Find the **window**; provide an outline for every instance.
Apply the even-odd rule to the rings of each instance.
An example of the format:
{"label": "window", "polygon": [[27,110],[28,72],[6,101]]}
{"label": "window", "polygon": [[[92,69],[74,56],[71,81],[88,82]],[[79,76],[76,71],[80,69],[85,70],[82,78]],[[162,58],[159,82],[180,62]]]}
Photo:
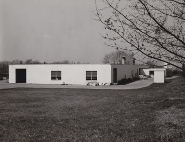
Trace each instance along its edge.
{"label": "window", "polygon": [[149,75],[154,76],[154,71],[149,71]]}
{"label": "window", "polygon": [[97,80],[97,71],[86,71],[86,80]]}
{"label": "window", "polygon": [[61,80],[61,71],[51,71],[51,80]]}

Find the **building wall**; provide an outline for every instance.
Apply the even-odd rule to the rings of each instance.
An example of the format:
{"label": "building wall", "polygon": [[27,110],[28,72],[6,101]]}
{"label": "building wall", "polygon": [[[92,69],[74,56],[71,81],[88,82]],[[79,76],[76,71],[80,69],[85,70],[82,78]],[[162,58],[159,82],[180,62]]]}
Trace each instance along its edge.
{"label": "building wall", "polygon": [[[77,64],[79,65],[71,64],[60,65],[52,64],[39,64],[37,65],[10,65],[9,68],[9,76],[10,74],[9,82],[12,83],[16,83],[16,69],[26,69],[27,75],[26,79],[27,78],[26,82],[28,83],[41,84],[63,84],[65,81],[65,84],[77,84],[86,85],[87,83],[92,81],[86,81],[86,71],[97,71],[97,82],[101,83],[99,84],[106,83],[111,83],[111,65],[107,65],[93,64],[95,65],[87,64]],[[61,71],[61,80],[51,80],[51,71]]]}
{"label": "building wall", "polygon": [[113,68],[117,68],[117,81],[118,81],[124,78],[129,78],[138,77],[139,73],[139,69],[149,68],[148,66],[144,65],[111,65],[111,82],[113,82]]}
{"label": "building wall", "polygon": [[150,69],[143,69],[143,74],[141,75],[149,75],[149,73]]}
{"label": "building wall", "polygon": [[154,83],[164,83],[166,74],[166,69],[162,68],[152,68],[148,69],[145,69],[143,70],[145,74],[146,75],[150,75],[150,71],[154,71],[154,77],[153,75],[154,79]]}
{"label": "building wall", "polygon": [[[144,75],[150,75],[150,71],[154,71],[154,76],[155,74],[155,70],[161,70],[162,69],[163,70],[162,68],[150,68],[148,69],[143,69]],[[165,70],[164,68],[164,74],[166,78],[166,69]]]}
{"label": "building wall", "polygon": [[164,83],[165,79],[165,70],[154,70],[154,83]]}

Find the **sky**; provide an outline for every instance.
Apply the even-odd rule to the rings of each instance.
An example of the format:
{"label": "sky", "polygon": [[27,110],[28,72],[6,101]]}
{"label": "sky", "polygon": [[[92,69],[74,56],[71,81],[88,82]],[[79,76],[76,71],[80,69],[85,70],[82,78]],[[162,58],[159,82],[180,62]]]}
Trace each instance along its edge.
{"label": "sky", "polygon": [[16,59],[23,60],[30,59],[49,62],[67,60],[76,62],[78,61],[82,62],[95,63],[102,63],[102,60],[105,54],[109,53],[114,50],[104,44],[105,40],[99,34],[103,32],[103,25],[100,23],[94,20],[95,16],[93,12],[95,9],[95,4],[94,0],[0,0],[0,61],[8,60],[8,61]]}

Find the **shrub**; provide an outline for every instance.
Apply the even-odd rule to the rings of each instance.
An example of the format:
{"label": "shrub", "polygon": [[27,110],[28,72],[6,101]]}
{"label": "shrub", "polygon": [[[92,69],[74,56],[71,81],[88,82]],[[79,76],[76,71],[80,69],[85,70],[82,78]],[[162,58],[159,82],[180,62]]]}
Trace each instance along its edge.
{"label": "shrub", "polygon": [[118,85],[123,85],[136,81],[140,79],[136,77],[135,76],[132,80],[131,78],[126,79],[124,78],[118,81]]}
{"label": "shrub", "polygon": [[173,73],[171,69],[167,69],[166,72],[166,77],[172,77],[173,75]]}
{"label": "shrub", "polygon": [[127,83],[127,79],[123,78],[125,79],[122,79],[118,81],[118,85],[123,85]]}
{"label": "shrub", "polygon": [[138,77],[133,77],[134,82],[135,81],[140,80],[140,78]]}

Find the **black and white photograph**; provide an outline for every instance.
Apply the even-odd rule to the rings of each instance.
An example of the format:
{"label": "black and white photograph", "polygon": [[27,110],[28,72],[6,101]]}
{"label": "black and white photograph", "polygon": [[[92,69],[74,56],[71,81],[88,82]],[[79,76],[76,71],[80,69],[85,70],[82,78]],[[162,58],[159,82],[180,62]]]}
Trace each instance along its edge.
{"label": "black and white photograph", "polygon": [[124,142],[185,142],[185,0],[0,0],[0,142],[7,142]]}

